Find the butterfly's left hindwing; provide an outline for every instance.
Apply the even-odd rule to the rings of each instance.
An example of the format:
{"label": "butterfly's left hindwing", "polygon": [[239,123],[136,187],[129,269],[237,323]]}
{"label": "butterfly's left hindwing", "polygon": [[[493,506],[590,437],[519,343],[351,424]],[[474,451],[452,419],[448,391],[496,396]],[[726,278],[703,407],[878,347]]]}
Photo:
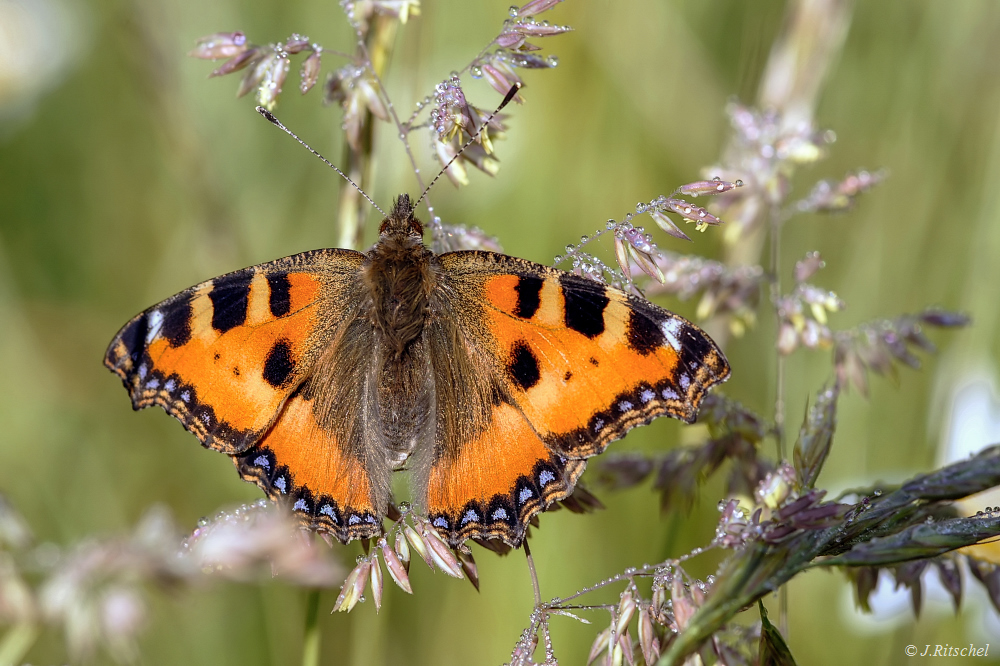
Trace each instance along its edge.
{"label": "butterfly's left hindwing", "polygon": [[[684,319],[650,303],[588,279],[504,255],[482,252],[458,252],[438,256],[439,284],[434,303],[454,314],[462,340],[451,347],[467,347],[470,368],[459,395],[451,396],[447,374],[435,368],[439,399],[439,414],[467,398],[471,386],[495,385],[491,393],[496,396],[486,417],[475,412],[462,427],[476,433],[466,441],[441,436],[428,475],[427,506],[432,519],[454,544],[467,538],[501,538],[510,545],[519,545],[530,517],[571,493],[586,458],[598,454],[633,427],[665,414],[691,423],[706,389],[728,378],[729,367],[723,354],[704,332]],[[475,466],[484,459],[489,461],[484,469]],[[510,516],[512,507],[517,520],[501,520]],[[456,364],[435,362],[449,368]]]}
{"label": "butterfly's left hindwing", "polygon": [[387,497],[376,488],[364,457],[357,454],[345,439],[344,433],[321,423],[316,405],[316,392],[308,385],[314,380],[308,379],[285,403],[278,418],[261,440],[233,459],[241,476],[246,480],[254,482],[273,500],[287,502],[306,526],[331,533],[342,542],[375,536],[380,531]]}
{"label": "butterfly's left hindwing", "polygon": [[131,395],[134,410],[157,404],[174,416],[206,446],[232,455],[241,453],[259,439],[335,333],[349,305],[363,254],[342,250],[317,250],[254,266],[201,283],[170,298],[136,316],[119,331],[106,352],[105,365],[120,377]]}

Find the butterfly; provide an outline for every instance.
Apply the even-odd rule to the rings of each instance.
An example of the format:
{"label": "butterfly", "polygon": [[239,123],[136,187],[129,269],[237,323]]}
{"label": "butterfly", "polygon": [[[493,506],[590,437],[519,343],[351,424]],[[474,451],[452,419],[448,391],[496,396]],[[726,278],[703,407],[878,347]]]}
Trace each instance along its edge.
{"label": "butterfly", "polygon": [[408,467],[415,503],[453,548],[470,539],[520,545],[534,516],[571,495],[588,461],[633,427],[665,414],[691,423],[708,388],[729,378],[730,368],[718,346],[694,324],[641,298],[578,275],[498,253],[472,250],[435,254],[422,243],[423,230],[407,195],[401,195],[381,224],[378,243],[367,253],[341,249],[315,250],[256,265],[203,282],[169,298],[134,317],[113,337],[104,364],[121,378],[136,410],[157,404],[181,422],[206,447],[230,455],[242,479],[255,483],[272,499],[288,502],[305,527],[329,533],[342,542],[379,536],[390,503],[392,471]]}

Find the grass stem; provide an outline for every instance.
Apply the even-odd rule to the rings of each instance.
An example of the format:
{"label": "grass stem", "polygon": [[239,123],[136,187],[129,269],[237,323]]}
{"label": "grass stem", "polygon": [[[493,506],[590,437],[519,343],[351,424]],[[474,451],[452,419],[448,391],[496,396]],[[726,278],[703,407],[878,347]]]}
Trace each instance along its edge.
{"label": "grass stem", "polygon": [[320,591],[317,587],[308,591],[306,601],[306,617],[303,648],[302,666],[318,666],[320,662],[320,628],[318,619],[319,615],[318,611],[319,607]]}

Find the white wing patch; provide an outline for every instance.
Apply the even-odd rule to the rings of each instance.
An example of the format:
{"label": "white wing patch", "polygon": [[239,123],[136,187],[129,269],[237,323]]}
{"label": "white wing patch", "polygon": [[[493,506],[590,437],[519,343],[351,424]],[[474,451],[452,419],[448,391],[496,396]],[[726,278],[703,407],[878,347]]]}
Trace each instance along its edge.
{"label": "white wing patch", "polygon": [[670,318],[661,323],[661,330],[672,348],[679,352],[681,348],[679,337],[684,325],[682,321],[676,318]]}
{"label": "white wing patch", "polygon": [[148,327],[145,341],[146,345],[151,344],[154,340],[160,336],[160,332],[163,324],[164,317],[162,312],[158,310],[154,310],[148,314]]}

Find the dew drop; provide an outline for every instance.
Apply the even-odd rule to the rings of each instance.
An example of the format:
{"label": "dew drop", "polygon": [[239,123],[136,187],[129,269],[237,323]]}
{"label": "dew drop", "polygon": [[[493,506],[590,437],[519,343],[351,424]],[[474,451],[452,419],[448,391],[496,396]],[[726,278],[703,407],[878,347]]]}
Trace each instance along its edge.
{"label": "dew drop", "polygon": [[481,79],[483,76],[483,72],[481,66],[475,65],[470,68],[470,75],[475,79]]}
{"label": "dew drop", "polygon": [[565,249],[568,254],[572,254],[574,253],[576,248],[571,244],[565,245]]}
{"label": "dew drop", "polygon": [[546,59],[546,63],[547,63],[549,67],[553,68],[558,66],[559,60],[557,56],[553,55],[549,55]]}
{"label": "dew drop", "polygon": [[517,18],[519,14],[519,8],[516,6],[510,6],[508,10],[508,12],[509,16],[513,18]]}
{"label": "dew drop", "polygon": [[557,264],[561,263],[563,259],[562,255],[556,255],[554,258],[554,263]]}
{"label": "dew drop", "polygon": [[580,240],[581,244],[583,244],[589,241],[589,237],[586,235],[582,235]]}
{"label": "dew drop", "polygon": [[615,229],[617,223],[613,219],[609,219],[606,224],[606,228],[607,230],[611,230]]}
{"label": "dew drop", "polygon": [[737,179],[735,182],[735,186],[737,187],[741,187],[745,184],[744,183],[741,179]]}
{"label": "dew drop", "polygon": [[882,491],[880,489],[876,489],[872,492],[875,497],[879,497],[882,495]]}

